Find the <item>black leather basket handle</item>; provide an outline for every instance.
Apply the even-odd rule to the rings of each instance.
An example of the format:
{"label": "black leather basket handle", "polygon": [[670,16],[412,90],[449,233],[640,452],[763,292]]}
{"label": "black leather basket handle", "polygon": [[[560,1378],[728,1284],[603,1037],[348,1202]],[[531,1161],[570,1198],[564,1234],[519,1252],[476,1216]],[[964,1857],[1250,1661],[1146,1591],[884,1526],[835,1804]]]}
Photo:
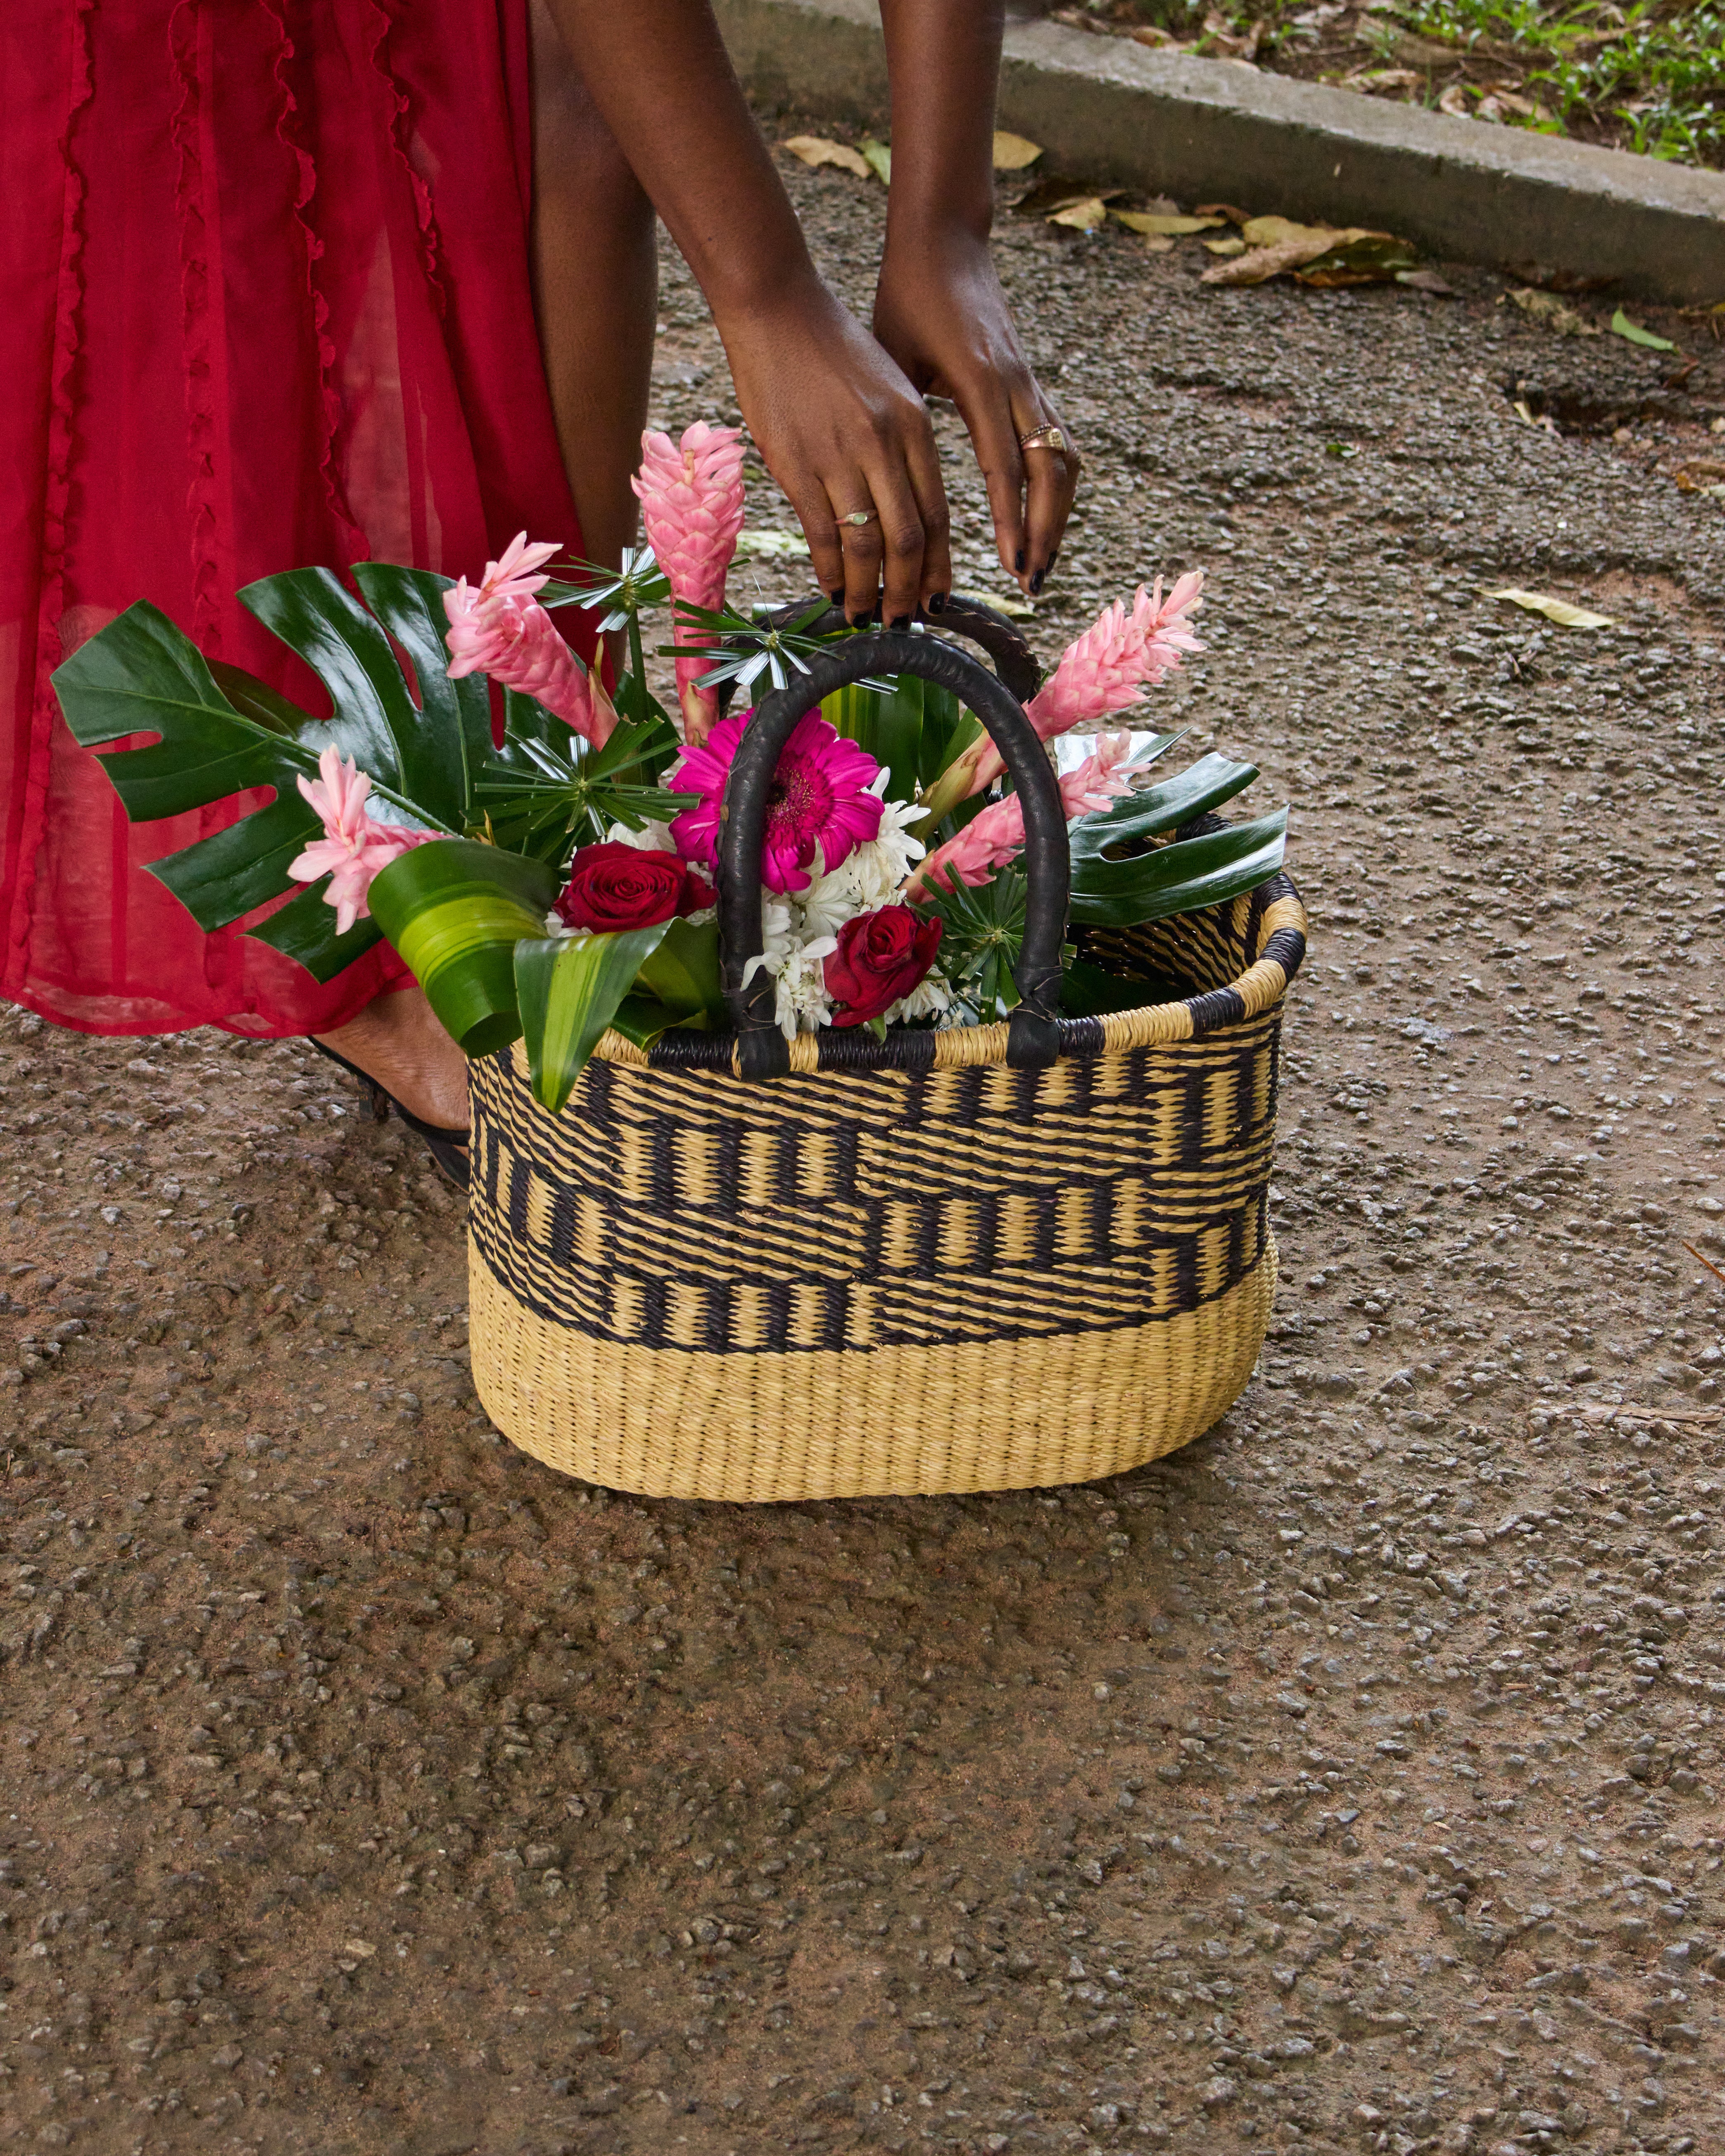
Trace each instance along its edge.
{"label": "black leather basket handle", "polygon": [[1014,977],[1022,1001],[1010,1014],[1007,1060],[1018,1066],[1041,1066],[1058,1054],[1057,1003],[1069,894],[1070,864],[1064,806],[1046,752],[1019,701],[997,678],[961,650],[932,636],[881,631],[855,635],[811,660],[807,671],[761,701],[744,732],[727,778],[718,852],[717,901],[724,984],[737,1027],[740,1073],[751,1080],[783,1075],[789,1069],[788,1046],[776,1022],[774,981],[763,968],[745,989],[743,973],[764,947],[761,866],[772,783],[783,747],[799,721],[837,690],[868,676],[908,673],[947,688],[979,719],[1004,759],[1024,807],[1028,888],[1025,935]]}

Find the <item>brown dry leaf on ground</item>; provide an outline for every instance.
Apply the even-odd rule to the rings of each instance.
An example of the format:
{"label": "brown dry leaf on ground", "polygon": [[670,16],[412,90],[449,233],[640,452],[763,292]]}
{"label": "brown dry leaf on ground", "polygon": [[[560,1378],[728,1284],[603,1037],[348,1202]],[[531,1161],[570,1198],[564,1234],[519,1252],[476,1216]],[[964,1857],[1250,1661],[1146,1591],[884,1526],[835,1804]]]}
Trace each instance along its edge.
{"label": "brown dry leaf on ground", "polygon": [[1108,213],[1106,203],[1101,197],[1090,197],[1050,214],[1046,222],[1087,233],[1094,233],[1106,223]]}
{"label": "brown dry leaf on ground", "polygon": [[1230,237],[1202,242],[1204,248],[1215,256],[1226,258],[1238,257],[1246,253],[1245,243],[1236,237]]}
{"label": "brown dry leaf on ground", "polygon": [[1486,598],[1509,602],[1526,610],[1539,613],[1558,626],[1593,630],[1616,626],[1614,619],[1552,596],[1515,587],[1487,590]]}
{"label": "brown dry leaf on ground", "polygon": [[807,136],[788,138],[782,146],[809,167],[829,166],[840,168],[864,179],[870,177],[870,167],[860,153],[852,146],[833,140]]}
{"label": "brown dry leaf on ground", "polygon": [[1673,476],[1680,490],[1686,492],[1717,492],[1719,482],[1725,481],[1725,463],[1707,459],[1690,459],[1675,470]]}
{"label": "brown dry leaf on ground", "polygon": [[1337,79],[1333,86],[1368,93],[1376,90],[1415,88],[1422,79],[1414,69],[1403,68],[1379,69],[1357,71]]}
{"label": "brown dry leaf on ground", "polygon": [[1117,220],[1129,229],[1144,235],[1173,238],[1215,228],[1225,221],[1217,216],[1204,217],[1115,209],[1111,213]]}
{"label": "brown dry leaf on ground", "polygon": [[1023,136],[1006,131],[995,131],[993,139],[993,164],[995,170],[1011,172],[1025,169],[1035,163],[1044,154],[1042,147]]}
{"label": "brown dry leaf on ground", "polygon": [[1449,85],[1438,98],[1438,110],[1452,116],[1471,117],[1467,100],[1471,86],[1463,82],[1458,81]]}
{"label": "brown dry leaf on ground", "polygon": [[1250,213],[1235,205],[1224,202],[1196,204],[1194,213],[1201,216],[1216,215],[1243,228],[1250,220]]}
{"label": "brown dry leaf on ground", "polygon": [[1256,285],[1282,274],[1297,274],[1306,282],[1322,287],[1394,280],[1398,273],[1414,268],[1416,258],[1406,244],[1389,234],[1365,228],[1301,225],[1276,215],[1248,220],[1241,234],[1250,251],[1203,272],[1202,282],[1231,286]]}
{"label": "brown dry leaf on ground", "polygon": [[1045,216],[1090,200],[1100,200],[1106,203],[1120,199],[1126,191],[1121,188],[1103,189],[1057,175],[1040,179],[1014,205],[1016,213],[1027,217]]}
{"label": "brown dry leaf on ground", "polygon": [[1512,289],[1502,296],[1510,304],[1546,325],[1558,335],[1578,336],[1597,336],[1604,334],[1601,329],[1568,307],[1553,292],[1527,289]]}

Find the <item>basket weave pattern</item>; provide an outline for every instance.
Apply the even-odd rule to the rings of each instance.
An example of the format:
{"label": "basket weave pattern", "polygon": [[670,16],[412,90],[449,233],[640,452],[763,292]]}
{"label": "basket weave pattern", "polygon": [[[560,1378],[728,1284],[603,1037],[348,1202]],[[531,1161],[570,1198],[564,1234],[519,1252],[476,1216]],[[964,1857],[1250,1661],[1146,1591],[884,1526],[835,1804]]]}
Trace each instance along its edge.
{"label": "basket weave pattern", "polygon": [[732,1075],[721,1038],[671,1035],[649,1057],[609,1035],[560,1116],[534,1103],[519,1049],[475,1065],[470,1319],[475,1383],[495,1423],[527,1451],[587,1480],[651,1494],[751,1501],[1015,1487],[1092,1478],[1158,1456],[1209,1427],[1244,1386],[1261,1343],[1276,1283],[1266,1204],[1275,1122],[1281,993],[1303,950],[1303,914],[1284,878],[1247,900],[1108,938],[1107,963],[1195,984],[1187,1000],[1063,1024],[1060,1058],[1042,1070],[1007,1067],[1004,1026],[908,1035],[906,1066],[832,1067],[822,1034],[783,1080],[749,1084]]}

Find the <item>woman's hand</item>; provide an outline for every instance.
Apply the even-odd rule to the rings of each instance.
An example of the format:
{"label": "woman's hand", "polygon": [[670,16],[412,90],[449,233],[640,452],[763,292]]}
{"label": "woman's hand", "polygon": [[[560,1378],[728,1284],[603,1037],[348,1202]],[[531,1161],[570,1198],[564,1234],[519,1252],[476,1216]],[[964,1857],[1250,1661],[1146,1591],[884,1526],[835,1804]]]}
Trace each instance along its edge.
{"label": "woman's hand", "polygon": [[954,402],[970,435],[986,485],[1002,565],[1031,594],[1039,593],[1054,562],[1076,493],[1081,463],[1063,427],[1064,448],[1021,445],[1024,437],[1060,424],[1057,413],[1025,359],[984,238],[949,224],[910,239],[892,230],[880,276],[874,316],[875,336],[917,390]]}
{"label": "woman's hand", "polygon": [[812,275],[794,280],[788,294],[716,311],[743,417],[769,470],[802,521],[819,580],[854,622],[869,616],[884,583],[882,619],[890,625],[905,625],[921,605],[937,612],[951,585],[947,509],[932,432],[921,398],[901,370],[829,291]]}

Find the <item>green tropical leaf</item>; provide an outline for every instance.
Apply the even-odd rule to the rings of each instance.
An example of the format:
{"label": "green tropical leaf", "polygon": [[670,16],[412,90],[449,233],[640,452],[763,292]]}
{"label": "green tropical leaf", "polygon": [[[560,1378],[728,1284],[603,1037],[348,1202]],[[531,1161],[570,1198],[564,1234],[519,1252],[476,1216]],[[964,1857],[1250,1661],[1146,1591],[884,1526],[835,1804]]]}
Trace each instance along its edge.
{"label": "green tropical leaf", "polygon": [[924,716],[924,688],[932,687],[936,695],[950,695],[913,675],[901,675],[888,693],[857,683],[843,687],[822,701],[821,712],[842,737],[853,742],[889,771],[886,799],[907,802],[914,800],[921,762]]}
{"label": "green tropical leaf", "polygon": [[1257,767],[1211,753],[1174,778],[1122,797],[1109,808],[1085,816],[1072,829],[1070,842],[1074,862],[1117,855],[1122,848],[1143,848],[1153,836],[1175,829],[1214,810],[1250,785],[1259,776]]}
{"label": "green tropical leaf", "polygon": [[534,938],[518,942],[512,954],[516,992],[535,1098],[553,1114],[564,1107],[578,1075],[629,991],[644,962],[658,948],[670,923],[610,934],[581,933],[565,938]]}
{"label": "green tropical leaf", "polygon": [[514,952],[520,941],[543,939],[545,916],[557,894],[560,879],[549,865],[501,849],[465,839],[438,839],[402,855],[373,880],[367,897],[372,917],[412,971],[445,1029],[470,1057],[490,1054],[521,1036],[522,1023],[517,1004]]}
{"label": "green tropical leaf", "polygon": [[[344,747],[378,787],[398,797],[418,822],[458,831],[465,824],[472,775],[490,749],[489,690],[482,676],[449,680],[441,598],[449,579],[382,562],[357,565],[353,575],[374,612],[367,612],[327,567],[295,569],[254,583],[238,595],[249,609],[307,661],[327,690],[347,737]],[[417,706],[389,640],[393,635],[413,660],[420,693]]]}
{"label": "green tropical leaf", "polygon": [[719,1024],[725,1021],[728,1009],[721,982],[719,934],[716,919],[696,926],[679,916],[667,924],[664,938],[639,968],[639,988],[673,1014],[671,1024]]}
{"label": "green tropical leaf", "polygon": [[1270,816],[1163,846],[1119,861],[1093,855],[1074,859],[1070,917],[1076,923],[1101,927],[1129,927],[1215,905],[1252,890],[1281,867],[1289,812],[1284,808]]}
{"label": "green tropical leaf", "polygon": [[[353,574],[376,613],[369,614],[327,570],[299,571],[252,585],[241,596],[256,615],[307,657],[332,695],[333,718],[318,721],[242,668],[205,659],[165,615],[145,602],[131,608],[78,649],[54,677],[69,726],[80,743],[93,748],[137,734],[155,734],[156,742],[100,758],[131,820],[151,822],[268,788],[274,797],[223,829],[150,865],[206,931],[229,925],[292,891],[292,903],[250,932],[327,981],[377,940],[378,931],[364,922],[341,937],[319,884],[307,891],[287,875],[290,864],[322,831],[321,820],[297,791],[299,778],[316,778],[321,751],[332,747],[370,774],[380,816],[422,826],[461,830],[477,766],[490,750],[489,696],[483,680],[448,680],[441,625],[445,578],[387,564],[359,564]],[[420,696],[417,706],[389,639],[411,659]]]}

